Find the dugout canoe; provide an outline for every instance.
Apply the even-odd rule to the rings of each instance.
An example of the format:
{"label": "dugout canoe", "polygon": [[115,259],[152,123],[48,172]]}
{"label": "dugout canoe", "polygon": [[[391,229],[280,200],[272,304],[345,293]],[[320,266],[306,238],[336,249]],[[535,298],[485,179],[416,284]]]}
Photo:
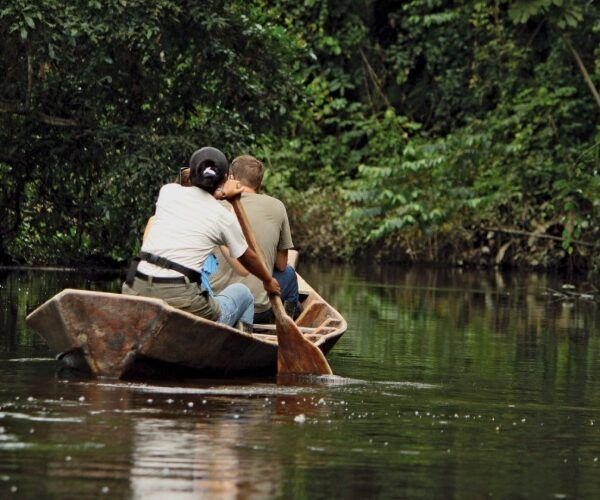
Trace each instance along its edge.
{"label": "dugout canoe", "polygon": [[[239,375],[272,376],[277,372],[277,339],[274,325],[255,325],[252,334],[190,314],[170,306],[160,299],[74,289],[65,289],[43,304],[26,317],[27,324],[41,335],[63,366],[85,372],[94,376],[126,379],[131,378],[185,376],[235,376]],[[346,331],[347,323],[340,313],[322,298],[311,286],[298,275],[303,313],[295,320],[303,334],[326,354]]]}

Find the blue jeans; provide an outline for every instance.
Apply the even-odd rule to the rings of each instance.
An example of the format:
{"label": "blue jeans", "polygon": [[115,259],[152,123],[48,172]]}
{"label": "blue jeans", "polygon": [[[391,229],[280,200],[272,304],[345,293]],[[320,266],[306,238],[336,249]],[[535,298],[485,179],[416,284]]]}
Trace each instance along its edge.
{"label": "blue jeans", "polygon": [[275,270],[273,273],[273,277],[278,281],[281,291],[281,299],[283,303],[287,301],[295,303],[299,301],[299,293],[297,277],[295,269],[288,265],[284,271]]}
{"label": "blue jeans", "polygon": [[245,285],[238,283],[228,286],[217,295],[212,298],[220,304],[221,314],[218,320],[219,322],[233,327],[239,321],[249,324],[253,324],[254,310],[254,300],[251,292]]}

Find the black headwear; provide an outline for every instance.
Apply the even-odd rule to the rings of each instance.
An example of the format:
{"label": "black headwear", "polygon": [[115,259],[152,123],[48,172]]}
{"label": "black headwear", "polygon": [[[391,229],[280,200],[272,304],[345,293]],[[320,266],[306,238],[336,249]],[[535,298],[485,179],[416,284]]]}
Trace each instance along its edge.
{"label": "black headwear", "polygon": [[224,154],[218,149],[211,147],[204,147],[194,152],[190,159],[190,176],[191,184],[213,194],[216,189],[227,177],[229,169],[229,164]]}
{"label": "black headwear", "polygon": [[204,147],[199,149],[192,154],[189,164],[190,168],[200,164],[206,161],[210,161],[216,166],[218,170],[227,174],[229,169],[229,164],[225,155],[219,150],[213,147]]}

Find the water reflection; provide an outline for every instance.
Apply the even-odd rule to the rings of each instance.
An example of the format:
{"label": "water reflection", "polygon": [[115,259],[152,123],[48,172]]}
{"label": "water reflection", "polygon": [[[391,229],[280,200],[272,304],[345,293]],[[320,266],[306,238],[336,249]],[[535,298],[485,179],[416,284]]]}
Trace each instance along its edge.
{"label": "water reflection", "polygon": [[[131,487],[135,496],[141,498],[153,497],[158,498],[170,497],[174,494],[185,493],[198,497],[208,497],[229,499],[238,498],[271,498],[277,495],[281,482],[281,471],[277,463],[266,461],[258,455],[247,455],[243,447],[244,437],[247,433],[252,433],[259,416],[239,418],[226,417],[200,418],[185,428],[175,422],[158,419],[143,418],[136,421],[134,429],[133,460]],[[261,447],[269,447],[267,434]]]}
{"label": "water reflection", "polygon": [[271,380],[200,380],[127,383],[104,380],[56,379],[54,363],[42,342],[24,325],[24,314],[65,287],[118,290],[119,276],[92,277],[71,273],[8,273],[0,279],[0,495],[17,493],[24,497],[96,497],[104,495],[127,498],[294,498],[298,497],[461,498],[501,497],[596,498],[600,492],[600,330],[597,305],[583,301],[562,302],[545,293],[562,286],[561,278],[546,275],[391,268],[379,266],[326,266],[302,264],[301,274],[347,317],[349,329],[328,358],[338,378],[279,386]]}
{"label": "water reflection", "polygon": [[[362,368],[372,376],[375,371],[383,378],[393,373],[401,380],[418,380],[429,382],[452,380],[468,385],[485,381],[491,387],[519,386],[521,391],[527,387],[542,387],[542,400],[549,401],[562,394],[569,403],[582,403],[587,395],[585,379],[591,371],[598,376],[599,325],[597,304],[582,301],[558,302],[546,293],[550,289],[560,289],[560,278],[532,273],[527,275],[472,272],[461,270],[427,270],[373,267],[360,268],[355,275],[349,268],[311,268],[306,277],[309,282],[318,281],[325,297],[337,306],[348,321],[352,329],[335,350],[351,364],[353,376],[363,376]],[[351,363],[357,352],[361,353],[360,364]],[[560,375],[567,376],[567,387],[559,387],[564,381]]]}

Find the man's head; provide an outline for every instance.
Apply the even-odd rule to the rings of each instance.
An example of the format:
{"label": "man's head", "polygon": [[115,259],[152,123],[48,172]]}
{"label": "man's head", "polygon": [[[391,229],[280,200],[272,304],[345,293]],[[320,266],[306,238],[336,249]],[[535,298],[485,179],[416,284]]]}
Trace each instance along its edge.
{"label": "man's head", "polygon": [[244,185],[258,192],[261,186],[264,172],[264,164],[254,157],[249,155],[243,155],[237,157],[232,161],[230,169],[231,174],[235,179],[239,181]]}

